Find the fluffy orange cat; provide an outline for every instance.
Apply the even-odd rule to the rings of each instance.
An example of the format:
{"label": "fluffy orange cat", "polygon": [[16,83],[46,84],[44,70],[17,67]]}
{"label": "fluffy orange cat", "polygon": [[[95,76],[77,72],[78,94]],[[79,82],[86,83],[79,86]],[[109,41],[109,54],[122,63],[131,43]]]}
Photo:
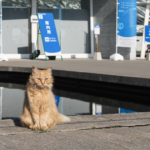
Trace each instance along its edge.
{"label": "fluffy orange cat", "polygon": [[37,129],[46,130],[55,126],[56,123],[66,122],[70,121],[70,118],[59,113],[56,106],[55,101],[54,95],[51,90],[53,85],[52,68],[50,67],[45,70],[39,70],[35,67],[33,65],[32,69],[32,73],[27,84],[27,90],[25,93],[25,97],[23,111],[20,117],[22,125],[22,126],[27,127],[33,129]]}

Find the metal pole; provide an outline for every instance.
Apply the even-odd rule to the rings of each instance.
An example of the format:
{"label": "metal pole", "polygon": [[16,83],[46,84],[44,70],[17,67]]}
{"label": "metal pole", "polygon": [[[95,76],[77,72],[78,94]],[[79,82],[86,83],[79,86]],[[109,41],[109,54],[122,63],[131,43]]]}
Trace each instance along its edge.
{"label": "metal pole", "polygon": [[94,25],[93,12],[93,0],[90,0],[90,26],[91,32],[90,32],[91,46],[91,53],[94,57]]}
{"label": "metal pole", "polygon": [[61,97],[60,100],[60,111],[63,115],[64,112],[63,111],[63,97]]}
{"label": "metal pole", "polygon": [[0,121],[2,118],[2,91],[3,87],[0,87]]}
{"label": "metal pole", "polygon": [[118,18],[119,20],[118,13],[118,4],[119,6],[118,0],[116,0],[116,54],[118,51],[118,47],[117,46],[118,42],[117,44],[118,38]]}
{"label": "metal pole", "polygon": [[[37,51],[37,45],[36,44],[37,38],[37,34],[38,28],[37,27],[37,23],[33,22],[31,22],[31,39],[32,47],[32,51],[33,53],[36,49]],[[32,0],[31,3],[31,16],[36,18],[37,16],[37,0]]]}
{"label": "metal pole", "polygon": [[[62,24],[61,25],[62,21],[62,11],[60,6],[59,9],[59,31],[60,37],[59,35],[60,39],[59,41],[61,41],[59,43],[61,44],[59,44],[62,51],[62,45],[61,34],[62,28],[61,30]],[[63,62],[63,58],[61,54],[61,59]]]}
{"label": "metal pole", "polygon": [[98,35],[96,35],[96,52],[98,52]]}
{"label": "metal pole", "polygon": [[[141,55],[141,59],[144,59],[145,57],[146,44],[145,43],[145,25],[148,25],[149,23],[149,18],[150,4],[148,3],[147,3],[146,7],[145,16],[144,26],[143,35],[142,46]],[[150,0],[146,0],[148,1],[146,2],[150,2]]]}

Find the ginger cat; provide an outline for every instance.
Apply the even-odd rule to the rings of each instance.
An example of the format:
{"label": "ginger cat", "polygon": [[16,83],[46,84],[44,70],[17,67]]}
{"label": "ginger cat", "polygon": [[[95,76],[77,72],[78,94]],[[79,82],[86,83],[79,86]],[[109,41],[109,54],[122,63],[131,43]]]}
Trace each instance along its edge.
{"label": "ginger cat", "polygon": [[35,67],[33,65],[32,69],[32,73],[27,84],[27,90],[25,93],[25,97],[23,111],[20,117],[22,125],[22,126],[27,127],[33,129],[37,129],[46,130],[55,126],[56,123],[66,122],[70,121],[70,118],[59,113],[57,109],[57,107],[55,103],[55,99],[53,94],[51,90],[53,85],[52,68],[50,67],[45,70],[39,70]]}

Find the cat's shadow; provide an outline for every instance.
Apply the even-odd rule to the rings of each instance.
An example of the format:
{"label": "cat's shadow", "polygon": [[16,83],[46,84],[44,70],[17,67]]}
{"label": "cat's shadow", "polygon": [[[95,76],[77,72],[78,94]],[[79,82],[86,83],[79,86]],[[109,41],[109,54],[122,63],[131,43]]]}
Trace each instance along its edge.
{"label": "cat's shadow", "polygon": [[14,121],[15,126],[21,127],[21,125],[20,118],[12,117],[10,118],[3,118],[3,120],[5,120],[9,119],[13,120],[13,123]]}

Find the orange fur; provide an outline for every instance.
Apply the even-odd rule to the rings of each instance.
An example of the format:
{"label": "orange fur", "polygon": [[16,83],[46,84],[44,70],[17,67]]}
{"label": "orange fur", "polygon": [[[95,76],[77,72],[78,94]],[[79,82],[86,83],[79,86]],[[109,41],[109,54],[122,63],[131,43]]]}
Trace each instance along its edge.
{"label": "orange fur", "polygon": [[25,97],[23,111],[20,117],[22,125],[22,126],[27,127],[34,129],[37,129],[46,130],[46,129],[54,127],[56,123],[58,123],[70,121],[70,120],[68,117],[58,113],[57,107],[56,107],[54,95],[51,90],[53,85],[53,79],[51,71],[52,71],[52,68],[50,67],[45,70],[39,70],[35,67],[33,65],[32,70],[32,75],[31,75],[27,84],[27,90],[25,93]]}

